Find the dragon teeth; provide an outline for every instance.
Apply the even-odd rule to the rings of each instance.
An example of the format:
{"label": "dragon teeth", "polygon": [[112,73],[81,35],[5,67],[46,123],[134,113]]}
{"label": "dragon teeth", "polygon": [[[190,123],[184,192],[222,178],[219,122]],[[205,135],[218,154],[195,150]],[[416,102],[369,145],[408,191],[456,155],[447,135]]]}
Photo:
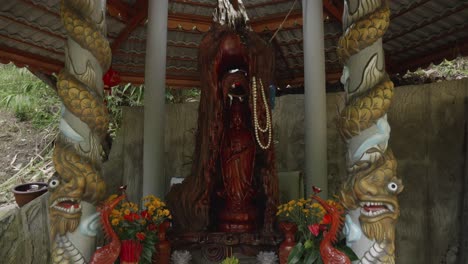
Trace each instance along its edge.
{"label": "dragon teeth", "polygon": [[[62,198],[57,198],[50,207],[51,207],[59,211],[60,211],[71,214],[77,213],[81,211],[81,201],[77,199],[73,198],[69,198],[61,197]],[[76,208],[73,206],[69,208],[65,208],[57,205],[59,204],[57,203],[64,202],[66,201],[69,201],[73,203],[77,203],[79,205]]]}
{"label": "dragon teeth", "polygon": [[[394,212],[394,207],[390,204],[385,203],[381,202],[372,202],[368,201],[370,202],[360,202],[361,212],[363,215],[371,217],[377,216],[386,213],[390,212],[388,211]],[[370,207],[372,206],[383,206],[387,207],[385,209],[381,209],[377,211],[367,211],[363,208],[366,207]]]}

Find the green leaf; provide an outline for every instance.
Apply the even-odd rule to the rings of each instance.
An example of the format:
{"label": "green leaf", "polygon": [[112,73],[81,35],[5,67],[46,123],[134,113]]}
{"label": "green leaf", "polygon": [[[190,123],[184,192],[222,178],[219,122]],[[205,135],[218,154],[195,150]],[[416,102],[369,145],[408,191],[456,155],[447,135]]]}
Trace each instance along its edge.
{"label": "green leaf", "polygon": [[318,259],[320,255],[318,251],[316,250],[311,250],[313,251],[309,251],[307,255],[306,255],[304,259],[305,259],[304,264],[312,264]]}
{"label": "green leaf", "polygon": [[323,264],[323,261],[321,256],[320,255],[317,259],[315,264]]}
{"label": "green leaf", "polygon": [[300,241],[299,244],[298,242],[294,248],[293,248],[288,257],[288,264],[291,264],[300,263],[300,261],[304,252],[304,247],[302,243]]}

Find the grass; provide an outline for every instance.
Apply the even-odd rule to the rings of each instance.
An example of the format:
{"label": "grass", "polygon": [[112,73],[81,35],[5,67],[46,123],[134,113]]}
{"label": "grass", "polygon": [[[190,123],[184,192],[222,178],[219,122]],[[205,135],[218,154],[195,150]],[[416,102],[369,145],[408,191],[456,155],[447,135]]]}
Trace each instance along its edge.
{"label": "grass", "polygon": [[60,101],[55,91],[31,73],[25,68],[18,69],[14,64],[0,65],[0,106],[13,112],[16,117],[21,121],[30,121],[35,128],[42,129],[49,127],[51,123],[58,123],[60,112]]}
{"label": "grass", "polygon": [[4,201],[12,202],[13,198],[10,190],[15,184],[34,181],[46,181],[52,175],[53,171],[52,161],[53,143],[58,130],[61,103],[55,91],[31,73],[28,69],[24,68],[19,69],[14,64],[0,64],[0,108],[4,109],[9,112],[13,113],[19,122],[29,122],[36,131],[40,134],[40,138],[42,149],[30,151],[36,151],[36,155],[31,159],[27,165],[23,167],[8,179],[0,185],[0,195]]}

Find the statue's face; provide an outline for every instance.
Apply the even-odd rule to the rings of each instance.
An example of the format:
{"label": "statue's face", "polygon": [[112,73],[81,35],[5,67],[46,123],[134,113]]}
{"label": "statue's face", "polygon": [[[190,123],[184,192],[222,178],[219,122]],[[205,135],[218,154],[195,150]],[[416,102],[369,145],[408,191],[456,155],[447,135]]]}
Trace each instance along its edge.
{"label": "statue's face", "polygon": [[394,239],[394,224],[399,215],[399,206],[397,196],[403,189],[402,181],[396,175],[396,161],[392,153],[385,153],[380,161],[377,162],[367,170],[356,174],[354,179],[354,183],[347,186],[342,193],[342,197],[346,206],[350,209],[360,208],[360,220],[363,231],[367,237],[381,242],[386,239]]}
{"label": "statue's face", "polygon": [[232,118],[232,122],[234,126],[234,128],[240,128],[242,124],[242,120],[241,113],[235,112],[234,114],[233,112]]}

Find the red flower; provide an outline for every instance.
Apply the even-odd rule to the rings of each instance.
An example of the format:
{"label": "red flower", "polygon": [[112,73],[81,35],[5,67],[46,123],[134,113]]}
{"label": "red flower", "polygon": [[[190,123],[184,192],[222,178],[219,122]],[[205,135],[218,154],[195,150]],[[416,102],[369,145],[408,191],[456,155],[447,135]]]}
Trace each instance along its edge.
{"label": "red flower", "polygon": [[149,219],[150,217],[150,216],[147,210],[145,210],[141,212],[141,216],[146,219]]}
{"label": "red flower", "polygon": [[131,222],[133,221],[133,219],[132,212],[131,214],[125,215],[124,214],[124,219]]}
{"label": "red flower", "polygon": [[325,214],[321,222],[323,224],[327,224],[331,223],[332,218],[330,214]]}
{"label": "red flower", "polygon": [[134,220],[139,220],[140,219],[140,215],[136,213],[132,213],[132,216]]}
{"label": "red flower", "polygon": [[143,232],[138,232],[136,235],[137,239],[141,241],[145,240],[146,236]]}
{"label": "red flower", "polygon": [[154,224],[149,224],[148,226],[148,230],[151,231],[153,231],[157,229],[157,226]]}
{"label": "red flower", "polygon": [[132,213],[134,212],[131,213],[127,215],[124,215],[124,219],[130,222],[132,222],[136,220],[139,220],[140,219],[140,215],[136,213]]}
{"label": "red flower", "polygon": [[315,236],[317,237],[319,235],[320,229],[320,225],[318,224],[312,224],[314,225],[309,225],[308,228],[311,233]]}

